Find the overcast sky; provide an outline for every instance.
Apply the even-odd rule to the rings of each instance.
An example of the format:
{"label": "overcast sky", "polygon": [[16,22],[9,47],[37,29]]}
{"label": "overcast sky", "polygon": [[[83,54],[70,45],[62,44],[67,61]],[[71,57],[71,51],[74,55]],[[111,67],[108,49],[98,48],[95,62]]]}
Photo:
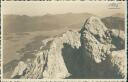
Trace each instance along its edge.
{"label": "overcast sky", "polygon": [[75,2],[69,1],[66,2],[62,1],[56,2],[52,2],[48,1],[50,2],[38,1],[40,2],[36,1],[32,2],[30,1],[26,2],[28,1],[23,2],[21,1],[17,2],[17,1],[12,2],[14,1],[9,1],[7,2],[3,2],[2,5],[3,10],[2,8],[3,15],[4,14],[11,14],[24,15],[35,16],[39,16],[43,15],[47,13],[52,14],[59,14],[72,12],[73,13],[79,13],[86,12],[94,14],[98,16],[107,16],[117,13],[124,13],[124,9],[125,5],[123,2],[120,3],[118,7],[120,9],[109,9],[110,7],[110,3],[106,2],[100,2],[102,1],[98,2],[94,1],[93,2],[81,1],[82,2],[74,1]]}

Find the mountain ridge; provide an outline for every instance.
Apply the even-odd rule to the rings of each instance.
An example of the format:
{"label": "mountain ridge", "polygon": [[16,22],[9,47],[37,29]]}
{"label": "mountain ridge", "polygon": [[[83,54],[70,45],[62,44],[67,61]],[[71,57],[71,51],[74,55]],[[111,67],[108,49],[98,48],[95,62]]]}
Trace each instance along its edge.
{"label": "mountain ridge", "polygon": [[[112,37],[119,38],[119,40],[117,41],[119,45],[123,45],[119,42],[123,42],[125,40],[116,36],[112,31],[107,28],[106,27],[99,18],[95,17],[89,17],[84,24],[79,32],[70,30],[60,35],[47,40],[42,41],[42,44],[46,44],[44,46],[40,47],[40,50],[34,55],[36,56],[33,62],[29,58],[25,61],[20,61],[16,67],[15,68],[11,76],[11,78],[20,78],[20,79],[24,78],[29,79],[27,78],[41,79],[45,78],[43,79],[66,78],[115,78],[125,78],[126,74],[124,70],[126,69],[124,61],[125,55],[120,53],[124,52],[124,47],[118,48],[116,44],[112,43],[113,39]],[[116,56],[115,54],[120,54]],[[50,42],[50,43],[47,42],[51,41]],[[123,56],[118,56],[121,55]]]}
{"label": "mountain ridge", "polygon": [[[43,31],[47,30],[51,30],[62,29],[66,27],[75,29],[80,29],[81,26],[79,26],[84,24],[84,20],[88,18],[88,17],[95,16],[95,15],[88,13],[67,13],[65,14],[55,14],[57,15],[48,14],[41,16],[33,16],[35,17],[24,15],[4,15],[4,17],[3,21],[5,21],[3,25],[4,25],[4,31],[5,33],[20,32],[27,32],[43,30]],[[111,17],[106,17],[102,18],[102,20],[106,25],[106,27],[111,28],[109,27],[114,28],[121,28],[119,29],[124,30],[124,18],[120,18],[120,15],[119,17],[115,16],[117,17],[109,16]],[[112,21],[112,25],[111,23]],[[115,25],[117,26],[114,26]]]}

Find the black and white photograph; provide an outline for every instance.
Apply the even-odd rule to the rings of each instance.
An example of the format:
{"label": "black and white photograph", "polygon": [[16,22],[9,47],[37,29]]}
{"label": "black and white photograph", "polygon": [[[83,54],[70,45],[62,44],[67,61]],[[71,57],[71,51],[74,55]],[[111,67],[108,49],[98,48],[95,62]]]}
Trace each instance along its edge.
{"label": "black and white photograph", "polygon": [[87,1],[59,1],[61,2],[53,1],[27,1],[3,1],[2,4],[2,27],[3,35],[2,33],[3,40],[2,53],[3,51],[2,58],[2,72],[2,78],[5,79],[46,79],[105,79],[127,79],[127,65],[126,42],[126,2],[124,1],[117,2],[95,1],[91,2]]}

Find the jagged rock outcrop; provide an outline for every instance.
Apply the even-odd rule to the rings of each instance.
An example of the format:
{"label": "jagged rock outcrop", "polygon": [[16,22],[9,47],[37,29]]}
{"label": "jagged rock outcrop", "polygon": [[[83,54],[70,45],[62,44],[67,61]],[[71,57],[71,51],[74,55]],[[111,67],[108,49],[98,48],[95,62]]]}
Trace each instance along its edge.
{"label": "jagged rock outcrop", "polygon": [[110,30],[112,31],[111,35],[112,39],[112,45],[113,43],[116,47],[116,50],[120,50],[125,48],[125,35],[124,31],[114,29]]}
{"label": "jagged rock outcrop", "polygon": [[85,24],[81,30],[81,41],[83,49],[83,52],[85,52],[85,54],[89,56],[97,63],[99,63],[103,61],[101,60],[105,60],[106,55],[109,54],[110,54],[110,48],[112,48],[111,39],[110,32],[101,21],[100,19],[94,17],[90,17],[92,18],[87,19],[85,23]]}
{"label": "jagged rock outcrop", "polygon": [[20,77],[25,74],[23,73],[25,72],[27,68],[27,64],[21,61],[18,63],[18,65],[15,69],[11,77],[16,78]]}
{"label": "jagged rock outcrop", "polygon": [[[126,69],[124,60],[125,56],[125,52],[121,49],[125,49],[123,47],[119,48],[114,42],[115,42],[113,38],[117,38],[118,40],[118,45],[121,45],[122,41],[124,41],[124,39],[119,39],[114,32],[106,28],[99,18],[93,17],[89,17],[86,21],[84,25],[80,31],[79,32],[71,31],[71,30],[66,32],[61,35],[48,39],[42,41],[42,45],[40,49],[36,55],[36,57],[34,61],[30,60],[25,62],[26,63],[20,62],[18,65],[15,69],[12,75],[12,78],[24,78],[28,79],[29,78],[37,79],[41,79],[66,78],[123,78],[126,76],[125,69]],[[22,64],[24,69],[19,69],[21,68],[21,64]]]}
{"label": "jagged rock outcrop", "polygon": [[[26,78],[64,78],[69,76],[71,74],[68,71],[63,58],[62,54],[68,53],[66,54],[70,55],[66,57],[72,58],[69,56],[73,55],[72,53],[74,48],[78,49],[81,46],[80,41],[80,34],[76,32],[71,31],[67,31],[67,32],[61,35],[62,36],[56,36],[55,38],[48,40],[50,39],[43,41],[42,41],[44,46],[41,46],[40,50],[36,55],[36,57],[31,66],[30,68],[29,66],[29,70],[27,69],[29,72],[23,77]],[[69,52],[65,51],[67,52],[62,51],[62,50],[65,46],[69,46],[72,48],[70,49],[69,47]],[[17,69],[18,68],[14,69],[17,70]],[[15,73],[14,73],[15,75],[17,74]]]}
{"label": "jagged rock outcrop", "polygon": [[117,75],[121,78],[124,77],[122,78],[126,78],[126,73],[127,75],[126,69],[127,71],[126,66],[127,63],[126,62],[127,59],[125,54],[125,50],[121,50],[117,51],[113,51],[111,55],[110,54],[110,58],[111,62],[110,60],[111,64],[115,70],[115,75]]}

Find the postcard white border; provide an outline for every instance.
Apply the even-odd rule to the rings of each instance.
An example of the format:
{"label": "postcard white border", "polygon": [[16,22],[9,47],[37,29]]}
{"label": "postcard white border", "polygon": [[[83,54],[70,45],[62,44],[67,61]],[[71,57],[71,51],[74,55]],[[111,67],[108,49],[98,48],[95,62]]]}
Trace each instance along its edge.
{"label": "postcard white border", "polygon": [[[4,82],[9,82],[9,81],[13,82],[17,81],[16,82],[20,81],[21,82],[123,82],[127,81],[127,77],[123,79],[3,79],[3,19],[2,21],[3,17],[3,11],[2,13],[3,8],[2,3],[5,2],[10,2],[10,1],[1,1],[1,81]],[[86,1],[87,3],[91,3],[95,2],[102,3],[103,2],[104,3],[119,2],[124,2],[125,4],[125,46],[126,60],[126,67],[127,65],[127,1],[118,1],[114,0],[116,1]],[[27,3],[36,2],[40,2],[42,1],[16,1],[17,2],[29,2]],[[78,1],[80,0],[76,1],[74,2],[80,2]],[[54,0],[52,1],[49,2],[54,2]],[[43,1],[42,2],[46,2],[47,1]],[[72,1],[68,1],[66,2],[70,2]],[[14,1],[12,1],[11,2],[16,2]],[[58,1],[55,1],[55,3],[56,2]],[[58,2],[60,2],[59,0]],[[127,69],[126,70],[127,72]]]}

